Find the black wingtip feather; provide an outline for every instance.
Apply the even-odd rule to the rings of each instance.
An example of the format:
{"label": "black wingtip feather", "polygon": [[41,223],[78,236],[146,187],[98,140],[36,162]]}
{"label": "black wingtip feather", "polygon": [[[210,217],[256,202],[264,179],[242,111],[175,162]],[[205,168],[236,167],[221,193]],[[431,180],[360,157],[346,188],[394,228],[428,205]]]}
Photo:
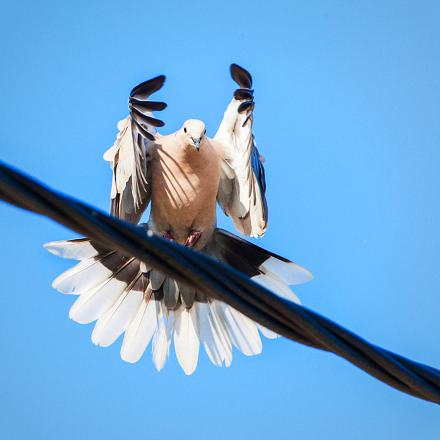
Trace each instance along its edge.
{"label": "black wingtip feather", "polygon": [[240,113],[247,111],[252,111],[254,107],[254,102],[252,101],[244,101],[244,102],[240,104],[237,110]]}
{"label": "black wingtip feather", "polygon": [[252,100],[253,98],[253,90],[251,89],[243,89],[239,88],[241,89],[236,89],[234,93],[234,98],[241,101],[242,100]]}
{"label": "black wingtip feather", "polygon": [[132,117],[135,119],[140,123],[147,124],[156,127],[161,127],[165,125],[165,124],[162,120],[154,118],[146,114],[141,110],[144,110],[140,108],[136,105],[130,104],[129,107]]}
{"label": "black wingtip feather", "polygon": [[234,81],[242,88],[251,89],[252,87],[252,77],[248,71],[240,66],[236,64],[231,64],[230,69],[231,75]]}
{"label": "black wingtip feather", "polygon": [[166,79],[165,75],[159,75],[159,76],[143,82],[138,85],[131,90],[130,95],[131,98],[135,97],[139,99],[144,99],[148,96],[160,89],[163,85]]}
{"label": "black wingtip feather", "polygon": [[129,100],[130,104],[132,104],[142,108],[148,111],[160,111],[164,110],[167,106],[168,105],[164,102],[150,101],[145,101],[136,99],[131,97]]}
{"label": "black wingtip feather", "polygon": [[164,102],[150,101],[146,101],[145,104],[145,108],[147,108],[152,111],[160,111],[164,110],[167,106],[168,105]]}

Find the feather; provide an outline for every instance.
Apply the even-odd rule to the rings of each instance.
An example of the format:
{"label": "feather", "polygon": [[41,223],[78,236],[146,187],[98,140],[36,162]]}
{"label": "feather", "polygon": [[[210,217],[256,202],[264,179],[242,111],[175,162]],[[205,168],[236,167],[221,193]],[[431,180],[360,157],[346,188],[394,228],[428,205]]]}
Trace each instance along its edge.
{"label": "feather", "polygon": [[150,272],[151,271],[151,267],[146,265],[145,263],[141,261],[140,264],[140,268],[141,272],[145,273],[145,274]]}
{"label": "feather", "polygon": [[210,321],[209,311],[209,307],[208,303],[197,303],[196,306],[199,310],[200,330],[200,339],[203,343],[206,352],[209,358],[213,364],[219,367],[222,366],[223,359],[222,352],[222,348],[221,342],[217,334],[213,328]]}
{"label": "feather", "polygon": [[130,101],[131,105],[136,105],[146,110],[153,111],[160,111],[164,110],[167,106],[168,105],[164,102],[150,101],[145,101],[139,100],[135,98],[131,98]]}
{"label": "feather", "polygon": [[106,347],[112,344],[126,329],[141,305],[143,299],[145,288],[144,276],[139,272],[132,282],[127,287],[122,294],[110,309],[99,318],[92,333],[92,342],[97,345]]}
{"label": "feather", "polygon": [[227,325],[225,317],[224,308],[224,304],[219,301],[213,301],[208,303],[210,311],[210,316],[211,324],[217,333],[221,341],[223,349],[222,352],[223,360],[226,367],[230,367],[232,360],[232,343],[230,334]]}
{"label": "feather", "polygon": [[226,336],[226,331],[222,329],[223,326],[219,324],[219,319],[215,310],[215,304],[211,302],[206,303],[197,303],[199,319],[200,321],[200,339],[203,343],[206,353],[213,364],[219,367],[226,361],[226,365],[229,366],[232,359],[231,344],[228,336]]}
{"label": "feather", "polygon": [[59,257],[69,259],[82,260],[90,258],[97,256],[99,252],[98,247],[94,247],[89,239],[83,238],[79,239],[56,241],[50,242],[43,245],[46,250],[55,255]]}
{"label": "feather", "polygon": [[150,278],[151,286],[153,291],[159,290],[163,283],[165,279],[165,275],[161,272],[157,270],[153,269],[155,270],[151,270],[150,274]]}
{"label": "feather", "polygon": [[164,302],[167,309],[174,310],[177,305],[179,297],[179,286],[177,282],[173,279],[167,277],[164,282],[162,288],[163,288]]}
{"label": "feather", "polygon": [[154,127],[161,127],[165,125],[163,121],[156,118],[151,117],[151,112],[144,110],[141,106],[133,104],[134,105],[130,105],[131,114],[133,119],[140,125],[146,125],[146,126],[150,125]]}
{"label": "feather", "polygon": [[190,308],[194,305],[195,297],[196,293],[194,288],[183,284],[179,285],[180,290],[180,294],[181,300],[183,304],[186,308]]}
{"label": "feather", "polygon": [[230,69],[233,80],[242,88],[244,88],[251,89],[252,85],[252,78],[250,74],[247,70],[236,64],[231,64]]}
{"label": "feather", "polygon": [[108,279],[112,275],[113,271],[106,264],[111,264],[116,267],[124,262],[127,258],[117,254],[114,252],[110,252],[97,258],[87,259],[82,261],[75,266],[62,273],[53,281],[52,286],[60,292],[68,294],[78,294],[87,291]]}
{"label": "feather", "polygon": [[168,357],[172,330],[173,312],[168,313],[162,301],[155,301],[156,305],[157,327],[153,339],[152,351],[153,353],[153,362],[157,370],[159,371],[163,368]]}
{"label": "feather", "polygon": [[245,89],[236,89],[234,93],[234,98],[241,101],[244,100],[252,100],[253,98],[253,90]]}
{"label": "feather", "polygon": [[166,103],[147,101],[150,95],[161,88],[165,80],[163,75],[141,83],[130,92],[129,104],[130,116],[119,122],[118,127],[119,132],[113,145],[104,155],[104,159],[109,161],[112,169],[111,214],[133,223],[138,223],[151,198],[151,171],[148,164],[151,150],[154,146],[156,131],[155,127],[160,127],[164,125],[163,121],[154,117],[151,110],[162,110],[166,107]]}
{"label": "feather", "polygon": [[160,89],[163,85],[166,79],[165,75],[159,75],[159,76],[143,82],[138,85],[134,87],[130,93],[130,98],[134,98],[140,100],[146,100],[152,94]]}
{"label": "feather", "polygon": [[175,313],[174,334],[174,344],[177,358],[186,375],[192,374],[195,370],[197,365],[200,341],[199,336],[199,327],[198,308],[194,307],[188,309],[184,307],[180,307]]}
{"label": "feather", "polygon": [[225,262],[240,271],[252,278],[256,276],[266,276],[270,278],[267,282],[268,284],[275,282],[284,286],[272,287],[278,290],[283,290],[288,289],[288,285],[293,284],[299,284],[310,281],[313,277],[309,271],[295,263],[262,248],[227,231],[216,228],[214,240],[217,246],[213,249],[213,256],[221,261]]}
{"label": "feather", "polygon": [[287,284],[291,285],[295,285],[305,283],[310,281],[313,279],[313,275],[306,269],[292,262],[271,256],[260,266],[262,272],[275,275],[282,280]]}
{"label": "feather", "polygon": [[[149,128],[147,121],[142,118],[136,117],[135,112],[132,112],[131,116],[130,116],[132,124],[132,130],[134,142],[135,142],[139,145],[143,145],[143,139],[141,138],[147,139],[154,142],[155,138],[154,136],[155,132],[153,125]],[[141,136],[136,136],[137,133]]]}
{"label": "feather", "polygon": [[261,353],[262,349],[262,343],[255,323],[244,315],[227,305],[222,303],[226,325],[234,345],[244,354],[249,356]]}
{"label": "feather", "polygon": [[265,195],[266,188],[264,167],[257,149],[252,131],[253,118],[252,114],[254,107],[252,84],[252,79],[249,72],[234,63],[231,67],[232,78],[242,87],[234,92],[234,97],[228,106],[214,139],[218,144],[217,150],[221,152],[222,166],[220,182],[217,199],[224,212],[232,218],[235,227],[243,234],[255,237],[263,236],[267,228],[268,210]]}
{"label": "feather", "polygon": [[127,362],[134,363],[140,359],[156,330],[157,325],[156,302],[152,298],[151,288],[148,288],[144,295],[140,306],[135,316],[129,325],[125,333],[121,350],[121,358]]}
{"label": "feather", "polygon": [[262,274],[251,278],[252,280],[282,297],[297,304],[300,304],[300,300],[293,291],[289,288],[287,284],[283,283],[281,280],[267,274]]}
{"label": "feather", "polygon": [[[252,101],[243,101],[239,106],[237,110],[240,113],[247,111],[252,111],[254,107],[254,102]],[[243,127],[246,123],[246,119],[245,121],[242,125]]]}
{"label": "feather", "polygon": [[257,323],[256,322],[257,327],[259,330],[263,335],[264,336],[269,339],[275,339],[279,337],[279,335],[271,330]]}
{"label": "feather", "polygon": [[70,318],[79,323],[89,323],[99,318],[104,313],[113,306],[139,271],[139,262],[133,258],[115,272],[97,288],[80,295],[70,310],[69,314]]}

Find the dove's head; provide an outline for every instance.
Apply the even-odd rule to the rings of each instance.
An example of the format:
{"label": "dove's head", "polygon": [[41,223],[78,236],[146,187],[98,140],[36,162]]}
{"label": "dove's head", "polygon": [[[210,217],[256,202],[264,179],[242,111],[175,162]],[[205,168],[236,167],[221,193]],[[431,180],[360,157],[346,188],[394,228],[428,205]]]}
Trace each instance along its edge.
{"label": "dove's head", "polygon": [[202,143],[205,137],[206,133],[206,129],[205,125],[202,121],[194,119],[188,119],[183,125],[181,131],[186,144],[190,146],[195,147],[198,152]]}

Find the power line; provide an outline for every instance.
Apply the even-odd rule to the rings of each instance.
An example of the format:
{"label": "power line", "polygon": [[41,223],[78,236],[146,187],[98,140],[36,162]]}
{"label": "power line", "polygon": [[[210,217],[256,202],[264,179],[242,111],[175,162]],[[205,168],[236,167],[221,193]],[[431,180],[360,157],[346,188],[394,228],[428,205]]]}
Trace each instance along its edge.
{"label": "power line", "polygon": [[209,296],[225,302],[257,322],[283,336],[306,345],[337,354],[381,381],[403,392],[431,402],[440,403],[440,370],[410,360],[368,342],[346,329],[313,311],[279,297],[231,267],[217,261],[206,255],[153,235],[148,235],[143,229],[110,216],[93,207],[56,192],[0,162],[0,199],[16,206],[48,217],[61,224],[110,248],[117,250],[128,256],[135,256],[150,266],[177,280],[192,285]]}

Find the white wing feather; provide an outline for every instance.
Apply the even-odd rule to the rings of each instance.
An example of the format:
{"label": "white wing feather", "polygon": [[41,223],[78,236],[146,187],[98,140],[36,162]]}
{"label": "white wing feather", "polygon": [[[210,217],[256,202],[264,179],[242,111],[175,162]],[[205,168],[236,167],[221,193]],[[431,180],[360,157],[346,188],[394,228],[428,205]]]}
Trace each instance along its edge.
{"label": "white wing feather", "polygon": [[104,154],[104,159],[109,162],[112,170],[111,207],[111,213],[118,217],[134,223],[138,223],[150,200],[151,194],[151,178],[148,164],[151,156],[151,152],[155,145],[156,127],[164,125],[162,121],[154,118],[151,110],[161,110],[167,107],[165,103],[148,101],[149,95],[161,88],[165,80],[165,76],[160,76],[136,86],[130,93],[129,102],[130,115],[118,123],[118,133],[114,144]]}
{"label": "white wing feather", "polygon": [[250,74],[239,66],[231,65],[231,72],[233,79],[242,87],[234,92],[234,97],[226,110],[222,121],[214,138],[222,160],[221,176],[217,200],[225,213],[231,217],[237,229],[243,234],[255,237],[263,236],[266,230],[268,213],[265,195],[265,181],[264,168],[258,152],[252,130],[253,115],[252,113],[254,105],[253,99],[252,80]]}

